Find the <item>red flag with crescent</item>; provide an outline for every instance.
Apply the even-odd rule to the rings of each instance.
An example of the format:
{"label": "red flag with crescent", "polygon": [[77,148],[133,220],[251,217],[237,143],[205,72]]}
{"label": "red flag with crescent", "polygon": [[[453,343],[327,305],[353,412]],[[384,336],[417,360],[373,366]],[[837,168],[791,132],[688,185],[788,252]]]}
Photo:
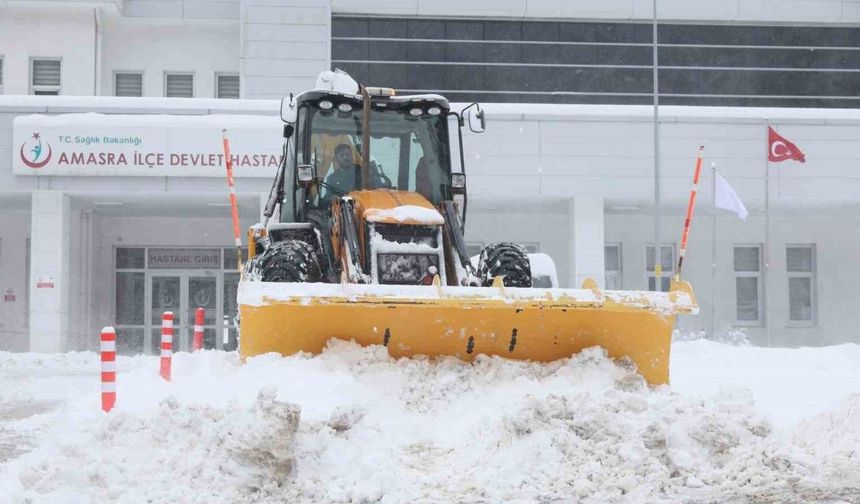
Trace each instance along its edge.
{"label": "red flag with crescent", "polygon": [[801,150],[793,143],[778,134],[772,127],[768,126],[768,160],[772,162],[782,162],[790,159],[805,163],[805,156]]}

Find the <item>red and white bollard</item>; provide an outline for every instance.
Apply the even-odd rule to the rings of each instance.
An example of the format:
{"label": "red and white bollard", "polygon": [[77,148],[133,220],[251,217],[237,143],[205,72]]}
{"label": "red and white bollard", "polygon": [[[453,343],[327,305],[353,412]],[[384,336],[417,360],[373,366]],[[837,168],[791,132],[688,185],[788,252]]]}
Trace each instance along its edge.
{"label": "red and white bollard", "polygon": [[171,369],[174,329],[173,325],[174,317],[173,312],[164,312],[162,318],[161,345],[160,374],[163,379],[167,381],[171,381]]}
{"label": "red and white bollard", "polygon": [[204,331],[203,327],[205,315],[205,310],[201,307],[197,307],[195,315],[195,320],[193,340],[193,351],[201,350],[203,347],[203,337]]}
{"label": "red and white bollard", "polygon": [[115,365],[116,351],[116,335],[113,327],[104,327],[101,332],[100,344],[101,362],[101,398],[102,410],[109,413],[115,405],[116,399],[116,369]]}

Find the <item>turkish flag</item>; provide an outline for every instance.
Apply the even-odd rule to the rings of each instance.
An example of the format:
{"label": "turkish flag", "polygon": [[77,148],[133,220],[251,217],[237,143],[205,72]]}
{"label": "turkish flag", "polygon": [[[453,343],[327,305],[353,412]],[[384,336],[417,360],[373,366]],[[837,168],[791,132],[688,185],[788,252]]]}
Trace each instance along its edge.
{"label": "turkish flag", "polygon": [[805,161],[805,156],[801,150],[793,143],[778,134],[772,127],[768,126],[768,160],[772,162],[780,162],[792,159],[804,163]]}

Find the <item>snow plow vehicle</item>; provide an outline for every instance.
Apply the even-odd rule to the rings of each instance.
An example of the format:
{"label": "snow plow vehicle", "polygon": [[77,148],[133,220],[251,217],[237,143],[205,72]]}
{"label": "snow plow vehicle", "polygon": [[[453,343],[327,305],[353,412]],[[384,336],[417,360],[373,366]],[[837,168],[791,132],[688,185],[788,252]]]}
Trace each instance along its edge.
{"label": "snow plow vehicle", "polygon": [[[468,361],[481,354],[547,362],[568,357],[587,347],[602,346],[613,358],[628,358],[649,384],[668,384],[671,335],[676,315],[698,311],[690,284],[673,280],[670,292],[603,291],[590,279],[579,289],[535,288],[528,253],[514,242],[486,245],[476,259],[468,256],[464,235],[467,199],[462,130],[467,123],[473,132],[484,131],[484,113],[476,103],[456,112],[439,94],[399,96],[392,89],[363,87],[340,71],[321,73],[316,89],[283,99],[281,110],[285,140],[283,161],[275,177],[262,222],[249,230],[249,256],[238,291],[240,325],[239,348],[242,358],[267,353],[321,352],[330,338],[353,340],[362,345],[384,345],[393,357],[452,355]],[[458,127],[460,170],[452,171],[448,124]]]}

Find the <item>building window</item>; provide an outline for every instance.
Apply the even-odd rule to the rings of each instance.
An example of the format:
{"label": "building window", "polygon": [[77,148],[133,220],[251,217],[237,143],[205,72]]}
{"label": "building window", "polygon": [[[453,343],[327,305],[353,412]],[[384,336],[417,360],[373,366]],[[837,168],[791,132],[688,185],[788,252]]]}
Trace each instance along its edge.
{"label": "building window", "polygon": [[216,98],[225,99],[240,99],[240,79],[238,74],[216,74]]}
{"label": "building window", "polygon": [[789,322],[814,323],[816,302],[815,295],[815,245],[791,245],[786,248],[786,260],[788,283],[789,309]]}
{"label": "building window", "polygon": [[735,246],[733,252],[733,265],[736,288],[736,321],[740,323],[760,323],[762,319],[762,311],[761,247],[757,245],[751,246]]}
{"label": "building window", "polygon": [[[378,18],[335,13],[331,19],[331,67],[344,69],[359,81],[383,81],[406,94],[442,91],[450,101],[649,104],[652,31],[647,24],[624,22],[585,22],[572,20],[426,19],[386,17]],[[845,40],[856,38],[856,28],[812,26],[783,26],[659,23],[659,53],[661,102],[676,105],[771,106],[800,107],[853,107],[858,78],[840,71],[847,65],[856,70],[856,56]],[[774,95],[773,82],[781,82],[778,95]]]}
{"label": "building window", "polygon": [[[660,286],[659,291],[668,292],[670,287],[671,278],[674,272],[675,256],[675,244],[661,244],[660,249],[660,259],[661,269]],[[656,286],[655,261],[654,246],[646,246],[646,267],[648,290],[653,291],[658,290]]]}
{"label": "building window", "polygon": [[31,59],[31,93],[35,95],[59,95],[61,88],[61,59]]}
{"label": "building window", "polygon": [[165,73],[165,88],[164,95],[167,97],[177,97],[192,98],[194,95],[194,75],[191,73]]}
{"label": "building window", "polygon": [[621,244],[605,244],[604,249],[605,289],[610,290],[622,290],[621,258]]}
{"label": "building window", "polygon": [[122,97],[143,97],[143,74],[139,72],[117,72],[114,76],[114,82],[115,86],[114,91],[115,96]]}

